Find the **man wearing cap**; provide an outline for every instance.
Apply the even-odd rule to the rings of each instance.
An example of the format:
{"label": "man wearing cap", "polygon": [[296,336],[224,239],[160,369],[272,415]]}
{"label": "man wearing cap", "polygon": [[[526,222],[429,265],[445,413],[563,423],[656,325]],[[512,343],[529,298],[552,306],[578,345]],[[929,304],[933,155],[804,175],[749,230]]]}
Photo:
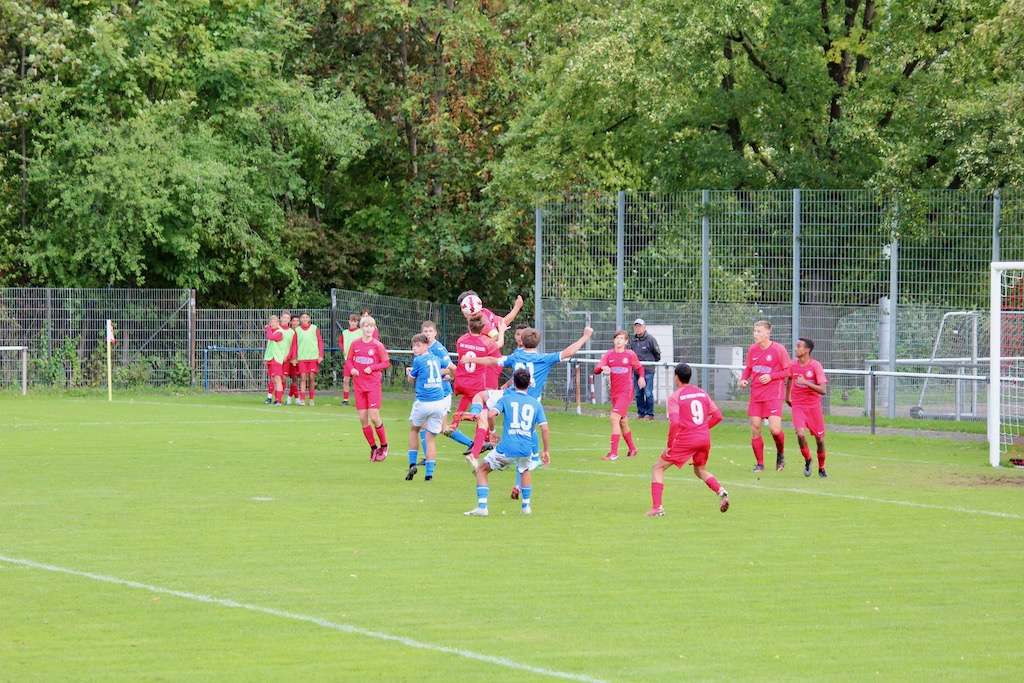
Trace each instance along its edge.
{"label": "man wearing cap", "polygon": [[[630,337],[629,344],[630,349],[634,351],[641,362],[657,362],[661,360],[661,352],[657,340],[651,335],[647,334],[645,321],[641,318],[637,318],[634,322],[634,335]],[[654,420],[654,413],[653,382],[649,380],[642,389],[638,383],[638,374],[634,372],[634,388],[639,420]]]}

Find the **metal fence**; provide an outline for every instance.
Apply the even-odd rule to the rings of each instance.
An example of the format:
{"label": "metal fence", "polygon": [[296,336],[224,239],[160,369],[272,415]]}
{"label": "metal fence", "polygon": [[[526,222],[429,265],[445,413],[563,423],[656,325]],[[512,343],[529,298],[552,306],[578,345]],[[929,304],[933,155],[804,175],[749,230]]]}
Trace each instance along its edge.
{"label": "metal fence", "polygon": [[[23,345],[29,348],[29,382],[73,387],[106,382],[105,332],[107,318],[115,321],[117,342],[114,349],[115,379],[120,386],[189,381],[191,371],[189,357],[194,341],[192,319],[196,299],[187,290],[0,288],[0,327],[3,331],[2,345]],[[0,356],[0,375],[6,385],[20,380],[20,362],[16,365],[12,354]]]}
{"label": "metal fence", "polygon": [[[862,371],[870,364],[895,372],[897,358],[933,358],[946,313],[987,310],[988,265],[991,260],[1024,258],[1024,203],[1019,192],[925,191],[887,195],[861,190],[797,190],[789,191],[697,191],[672,195],[630,192],[613,195],[582,194],[543,203],[536,210],[537,257],[534,300],[538,302],[538,325],[550,351],[575,338],[582,310],[597,320],[594,344],[608,349],[614,328],[630,329],[638,316],[668,335],[673,359],[709,364],[726,363],[750,346],[752,322],[765,318],[773,324],[772,338],[792,348],[798,336],[815,339],[815,356],[827,367]],[[880,400],[890,415],[910,413],[905,396],[927,388],[920,379],[915,386],[897,391],[896,381],[880,386]],[[831,388],[838,393],[863,390],[854,377],[843,377]],[[987,324],[978,329],[982,349],[987,348]],[[901,369],[924,372],[928,364]]]}

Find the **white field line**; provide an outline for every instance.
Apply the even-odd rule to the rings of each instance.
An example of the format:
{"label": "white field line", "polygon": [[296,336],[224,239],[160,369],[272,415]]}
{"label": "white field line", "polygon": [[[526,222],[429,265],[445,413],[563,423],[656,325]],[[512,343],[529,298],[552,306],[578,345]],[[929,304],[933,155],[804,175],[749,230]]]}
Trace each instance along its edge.
{"label": "white field line", "polygon": [[[897,505],[977,515],[981,515],[1012,519],[1024,519],[1024,515],[1010,513],[919,503],[911,501],[886,499],[848,494],[840,494],[831,492],[766,486],[747,483],[729,482],[719,479],[723,484],[727,484],[730,489],[735,487],[755,489],[770,492],[794,493],[827,497],[831,498]],[[651,475],[644,473],[626,473],[565,469],[550,467],[547,471],[575,474],[605,476],[625,478],[638,478],[649,479]],[[687,477],[679,476],[671,478],[694,484],[701,483],[694,477]]]}
{"label": "white field line", "polygon": [[204,420],[182,421],[125,421],[69,422],[23,423],[7,424],[0,422],[0,427],[17,429],[32,428],[73,427],[111,426],[129,425],[133,426],[154,425],[216,425],[239,424],[273,424],[298,423],[302,424],[324,422],[337,422],[337,418],[308,418],[306,419],[255,420]]}
{"label": "white field line", "polygon": [[505,658],[486,655],[466,650],[428,643],[386,633],[364,629],[344,623],[334,622],[316,617],[252,605],[224,599],[154,586],[134,581],[40,563],[29,560],[0,555],[0,562],[90,579],[103,582],[230,608],[236,608],[281,618],[304,622],[328,629],[400,644],[409,647],[461,657],[511,669],[550,677],[587,683],[606,683],[602,680],[585,675],[558,671],[524,664]]}

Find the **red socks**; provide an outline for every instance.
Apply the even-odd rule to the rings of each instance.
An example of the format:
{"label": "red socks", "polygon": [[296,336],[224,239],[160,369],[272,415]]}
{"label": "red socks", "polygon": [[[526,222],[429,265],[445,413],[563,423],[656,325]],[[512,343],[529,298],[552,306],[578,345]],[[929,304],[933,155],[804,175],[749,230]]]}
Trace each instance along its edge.
{"label": "red socks", "polygon": [[381,426],[375,427],[376,434],[378,438],[381,445],[387,444],[387,439],[385,429],[382,421]]}
{"label": "red socks", "polygon": [[773,439],[776,445],[777,453],[781,454],[784,453],[785,433],[784,431],[781,431],[777,434],[773,434]]}
{"label": "red socks", "polygon": [[705,483],[714,493],[718,494],[721,489],[721,485],[717,482],[716,478],[712,476],[707,479]]}
{"label": "red socks", "polygon": [[376,447],[377,445],[374,436],[374,428],[370,425],[363,427],[362,430],[364,436],[371,447]]}
{"label": "red socks", "polygon": [[803,447],[799,449],[805,461],[810,461],[811,459],[810,451],[809,447]]}
{"label": "red socks", "polygon": [[652,508],[658,508],[662,506],[662,502],[664,485],[663,483],[652,482],[651,486],[652,504]]}
{"label": "red socks", "polygon": [[822,451],[817,453],[818,467],[820,469],[824,469],[824,467],[826,456],[826,452]]}
{"label": "red socks", "polygon": [[488,435],[488,430],[478,426],[477,427],[474,434],[474,438],[471,452],[474,458],[478,458],[482,450],[483,445]]}
{"label": "red socks", "polygon": [[763,466],[764,462],[764,444],[763,437],[758,437],[751,441],[753,451],[757,464]]}
{"label": "red socks", "polygon": [[629,450],[631,451],[636,450],[632,437],[632,432],[627,432],[622,434],[622,437],[625,441]]}

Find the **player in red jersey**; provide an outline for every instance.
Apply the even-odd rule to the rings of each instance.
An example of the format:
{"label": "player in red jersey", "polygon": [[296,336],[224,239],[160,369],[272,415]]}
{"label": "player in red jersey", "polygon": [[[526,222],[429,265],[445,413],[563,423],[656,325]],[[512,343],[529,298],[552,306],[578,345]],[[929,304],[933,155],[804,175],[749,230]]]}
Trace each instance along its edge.
{"label": "player in red jersey", "polygon": [[694,472],[719,497],[720,511],[725,513],[730,505],[728,494],[711,473],[706,468],[711,444],[710,430],[724,418],[721,411],[705,391],[688,383],[692,376],[692,369],[684,362],[675,367],[674,374],[677,389],[667,399],[667,413],[670,424],[667,445],[660,458],[653,466],[651,487],[652,507],[645,515],[650,516],[663,516],[662,498],[664,487],[664,472],[671,466],[681,467],[691,460]]}
{"label": "player in red jersey", "polygon": [[[380,408],[382,404],[382,371],[391,366],[387,350],[381,342],[373,337],[376,327],[375,319],[367,315],[359,321],[363,336],[352,343],[349,355],[345,363],[344,372],[352,377],[357,412],[363,433],[371,448],[370,461],[383,461],[387,456],[389,450],[385,429],[380,416]],[[375,433],[380,442],[379,447],[375,440]]]}
{"label": "player in red jersey", "polygon": [[777,449],[776,471],[785,467],[784,448],[784,433],[782,429],[782,404],[785,388],[785,381],[789,374],[790,359],[787,351],[781,344],[771,341],[770,336],[772,327],[770,322],[762,320],[755,323],[753,327],[754,344],[748,350],[745,367],[739,382],[740,389],[750,386],[750,399],[747,413],[750,421],[752,438],[752,448],[757,462],[752,471],[759,472],[764,470],[764,442],[762,436],[762,426],[764,418],[768,420],[769,429]]}
{"label": "player in red jersey", "polygon": [[[299,390],[301,379],[301,374],[298,361],[296,355],[292,353],[292,360],[286,365],[285,372],[285,379],[289,384],[287,400],[287,404],[291,405],[293,400],[298,403],[300,396]],[[292,317],[290,313],[286,311],[282,315],[282,320],[287,313],[289,320],[289,325],[294,335],[300,326],[301,322],[299,317]]]}
{"label": "player in red jersey", "polygon": [[633,376],[634,370],[638,375],[638,385],[642,390],[646,385],[645,371],[635,352],[628,348],[628,334],[623,330],[617,330],[613,338],[614,348],[604,353],[593,374],[610,373],[610,395],[612,406],[610,415],[611,435],[611,451],[601,460],[617,460],[620,438],[625,440],[628,448],[627,457],[634,457],[637,452],[628,423],[628,409],[634,398]]}
{"label": "player in red jersey", "polygon": [[[519,295],[516,299],[510,312],[503,317],[486,308],[482,308],[477,314],[469,313],[462,311],[467,320],[475,315],[481,315],[485,322],[483,334],[497,343],[499,335],[499,322],[503,320],[506,328],[511,325],[524,305],[523,297]],[[490,367],[486,370],[492,377],[489,388],[496,388],[500,382],[502,367],[499,365]],[[477,294],[472,290],[467,290],[459,295],[457,302],[461,305],[466,297]],[[503,346],[502,342],[498,344],[499,348]]]}
{"label": "player in red jersey", "polygon": [[[456,345],[456,350],[459,360],[454,376],[454,393],[461,397],[451,423],[444,433],[462,444],[463,440],[456,437],[455,433],[461,419],[466,419],[465,411],[471,404],[476,395],[489,389],[497,389],[497,377],[490,367],[485,367],[473,362],[475,358],[487,356],[501,358],[501,345],[504,340],[505,324],[503,319],[499,319],[497,328],[499,333],[497,343],[483,333],[485,322],[482,316],[472,316],[468,321],[468,331],[459,338]],[[472,448],[472,440],[464,454],[469,455]],[[474,420],[478,413],[471,413]],[[475,411],[479,406],[474,406]]]}
{"label": "player in red jersey", "polygon": [[826,451],[824,439],[825,427],[822,406],[822,397],[826,392],[827,379],[821,364],[810,356],[815,343],[807,338],[799,338],[794,349],[795,362],[790,365],[790,376],[786,382],[786,402],[792,407],[792,419],[801,453],[805,460],[804,476],[810,477],[812,469],[812,461],[806,432],[810,431],[815,436],[819,477],[828,478],[825,468]]}

